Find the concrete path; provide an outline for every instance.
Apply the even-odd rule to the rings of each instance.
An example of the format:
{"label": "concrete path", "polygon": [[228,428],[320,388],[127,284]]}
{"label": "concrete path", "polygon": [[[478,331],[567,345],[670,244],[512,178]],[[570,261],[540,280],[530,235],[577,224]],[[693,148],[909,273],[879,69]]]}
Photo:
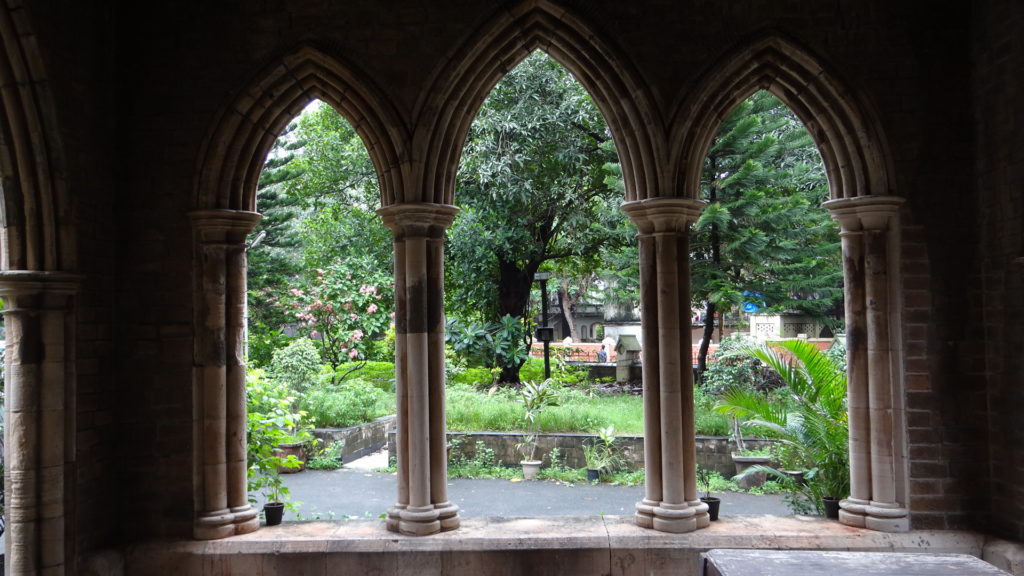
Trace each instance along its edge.
{"label": "concrete path", "polygon": [[[449,496],[460,508],[462,517],[578,516],[595,515],[630,515],[643,495],[643,486],[629,487],[586,483],[570,485],[549,481],[513,481],[497,479],[449,479]],[[302,502],[297,515],[288,512],[285,519],[377,518],[394,504],[397,495],[396,478],[393,474],[372,471],[386,465],[386,456],[379,453],[346,465],[343,469],[331,471],[308,470],[285,476],[285,484],[290,488],[293,501]],[[720,516],[753,515],[792,515],[780,495],[754,496],[744,493],[713,493],[722,499]]]}

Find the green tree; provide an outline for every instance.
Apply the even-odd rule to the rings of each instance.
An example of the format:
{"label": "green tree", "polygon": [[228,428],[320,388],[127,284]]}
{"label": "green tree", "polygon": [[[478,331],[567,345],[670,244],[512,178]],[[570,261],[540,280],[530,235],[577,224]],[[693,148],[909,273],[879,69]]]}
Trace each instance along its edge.
{"label": "green tree", "polygon": [[[332,273],[340,269],[349,276],[370,278],[380,299],[374,305],[384,317],[393,310],[392,287],[392,237],[375,212],[381,203],[375,169],[364,144],[354,128],[334,109],[317,101],[305,109],[277,141],[264,166],[258,198],[264,219],[255,234],[265,233],[250,251],[250,348],[254,363],[265,365],[275,348],[284,344],[283,330],[301,324],[317,330],[317,338],[338,337],[337,330],[324,330],[320,323],[294,317],[295,290],[305,294],[340,295],[339,291],[325,288],[323,270]],[[333,363],[343,361],[341,347],[351,354],[352,347],[341,345],[349,339],[340,337],[332,345],[322,340],[324,360]],[[375,321],[371,331],[367,326],[359,326],[366,337],[382,333]],[[305,312],[324,320],[313,312],[317,299],[302,303]],[[331,302],[321,299],[321,311],[333,304],[341,306],[352,299],[347,296],[342,301]],[[374,347],[360,348],[361,355]],[[331,321],[329,325],[337,328],[341,323]],[[351,278],[342,277],[348,287]]]}
{"label": "green tree", "polygon": [[[621,237],[614,232],[624,218],[617,210],[622,194],[605,183],[606,165],[617,160],[606,123],[586,91],[565,69],[541,52],[535,52],[509,73],[492,90],[473,123],[462,155],[456,198],[462,210],[452,228],[448,245],[447,282],[450,312],[492,323],[507,315],[526,320],[534,275],[545,262],[618,250]],[[521,361],[513,361],[502,367],[501,382],[517,382]],[[530,340],[524,328],[524,346]]]}
{"label": "green tree", "polygon": [[707,350],[717,324],[731,308],[749,302],[770,313],[796,309],[821,320],[842,296],[842,275],[837,227],[819,205],[828,198],[828,185],[819,156],[810,137],[795,115],[770,93],[759,91],[743,102],[726,118],[705,159],[701,184],[702,196],[709,203],[696,223],[692,252],[693,303],[704,305],[706,322],[698,358],[698,371],[702,374],[706,366]]}

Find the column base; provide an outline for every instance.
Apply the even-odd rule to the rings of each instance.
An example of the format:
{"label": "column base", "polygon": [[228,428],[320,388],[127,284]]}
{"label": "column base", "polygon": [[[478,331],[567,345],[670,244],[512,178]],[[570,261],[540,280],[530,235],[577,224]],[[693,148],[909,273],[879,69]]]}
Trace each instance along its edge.
{"label": "column base", "polygon": [[385,521],[385,526],[388,531],[399,533],[399,526],[401,518],[401,511],[407,507],[402,504],[396,504],[396,505],[388,509]]}
{"label": "column base", "polygon": [[705,502],[698,500],[687,502],[695,511],[696,529],[706,528],[710,526],[710,516],[708,512],[709,506]]}
{"label": "column base", "polygon": [[458,514],[460,507],[449,501],[435,504],[434,507],[438,512],[438,520],[440,523],[440,530],[443,532],[455,530],[460,526],[461,520]]}
{"label": "column base", "polygon": [[684,533],[697,530],[696,510],[687,504],[671,504],[662,502],[658,507],[654,508],[653,528],[659,531],[671,533]]}
{"label": "column base", "polygon": [[235,528],[235,534],[237,535],[250,533],[255,531],[259,528],[260,524],[257,510],[247,503],[246,505],[233,508],[230,510],[234,515],[233,523]]}
{"label": "column base", "polygon": [[432,505],[419,507],[408,507],[400,512],[399,531],[403,534],[414,536],[423,536],[437,533],[441,531],[441,523],[438,519],[439,515],[437,510]]}
{"label": "column base", "polygon": [[206,512],[195,519],[193,530],[193,538],[200,540],[209,540],[220,539],[235,535],[236,531],[234,523],[234,515],[227,509]]}
{"label": "column base", "polygon": [[890,503],[876,502],[872,501],[866,509],[865,523],[865,527],[872,530],[884,532],[907,532],[910,528],[909,518],[907,509],[903,508],[895,503]]}
{"label": "column base", "polygon": [[635,522],[639,527],[653,529],[654,509],[659,503],[645,498],[636,504]]}
{"label": "column base", "polygon": [[861,528],[865,528],[865,511],[870,502],[866,500],[851,497],[840,501],[839,522],[848,526]]}

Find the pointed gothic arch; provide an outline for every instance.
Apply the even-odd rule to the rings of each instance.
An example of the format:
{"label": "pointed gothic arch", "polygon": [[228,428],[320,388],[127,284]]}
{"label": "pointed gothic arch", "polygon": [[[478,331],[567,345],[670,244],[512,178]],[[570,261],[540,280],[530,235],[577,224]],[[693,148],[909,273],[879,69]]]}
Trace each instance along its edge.
{"label": "pointed gothic arch", "polygon": [[214,539],[254,531],[260,526],[256,510],[249,504],[247,491],[246,398],[244,344],[247,277],[246,239],[259,220],[256,202],[257,183],[267,154],[281,131],[311,100],[320,99],[333,107],[351,123],[365,144],[378,175],[383,206],[393,204],[404,188],[408,138],[404,126],[383,94],[361,72],[309,46],[302,46],[264,69],[235,99],[218,119],[200,154],[195,210],[190,213],[193,229],[193,321],[195,342],[193,379],[194,449],[194,536],[199,539]]}
{"label": "pointed gothic arch", "polygon": [[668,181],[663,169],[667,164],[667,150],[661,114],[649,92],[628,60],[583,21],[563,8],[545,0],[524,0],[497,14],[452,57],[448,67],[438,72],[433,84],[416,106],[417,132],[414,136],[416,149],[423,161],[417,165],[419,189],[414,193],[416,201],[454,205],[455,180],[462,149],[472,121],[487,95],[504,74],[536,50],[542,50],[570,71],[592,97],[606,120],[618,151],[628,200],[659,195]]}
{"label": "pointed gothic arch", "polygon": [[265,157],[282,130],[311,101],[319,99],[331,106],[350,122],[366,146],[379,178],[382,205],[387,206],[401,200],[407,178],[408,138],[406,126],[388,100],[372,81],[355,68],[311,46],[304,45],[264,68],[235,98],[218,119],[199,156],[196,208],[201,209],[219,209],[255,211],[257,185]]}
{"label": "pointed gothic arch", "polygon": [[17,2],[1,2],[0,7],[0,37],[4,42],[0,55],[0,248],[0,296],[3,300],[6,335],[6,401],[3,409],[8,450],[4,462],[6,528],[4,535],[8,573],[63,572],[75,559],[74,509],[68,507],[73,486],[65,481],[76,460],[75,296],[80,279],[69,272],[76,268],[72,206],[67,190],[64,159],[49,80],[26,7]]}
{"label": "pointed gothic arch", "polygon": [[699,200],[702,163],[723,119],[745,98],[757,90],[768,90],[794,111],[814,139],[827,171],[831,200],[823,205],[841,226],[848,361],[848,403],[850,444],[851,496],[841,501],[840,519],[844,524],[889,532],[906,531],[911,526],[907,505],[909,493],[905,432],[900,272],[900,213],[903,199],[894,195],[890,153],[873,109],[811,54],[777,33],[768,33],[745,44],[714,65],[699,88],[678,110],[672,144],[678,152],[678,182],[684,198]]}
{"label": "pointed gothic arch", "polygon": [[73,269],[75,262],[70,233],[70,204],[66,190],[63,159],[49,83],[31,26],[22,6],[9,7],[5,2],[0,8],[0,34],[4,48],[0,53],[0,112],[4,120],[0,125],[0,192],[2,199],[0,222],[2,227],[0,269],[50,271]]}
{"label": "pointed gothic arch", "polygon": [[797,115],[815,141],[825,166],[832,199],[893,194],[890,154],[878,121],[870,106],[807,51],[779,34],[772,32],[751,40],[713,64],[698,89],[679,106],[673,120],[672,141],[673,158],[678,158],[677,187],[685,198],[699,198],[699,182],[702,164],[718,128],[726,117],[742,100],[758,90],[770,91]]}

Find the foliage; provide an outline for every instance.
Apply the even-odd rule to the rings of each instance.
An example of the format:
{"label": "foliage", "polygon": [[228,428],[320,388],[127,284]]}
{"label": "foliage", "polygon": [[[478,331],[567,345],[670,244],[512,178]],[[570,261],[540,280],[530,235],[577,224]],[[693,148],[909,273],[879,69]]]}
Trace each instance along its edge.
{"label": "foliage", "polygon": [[597,470],[603,473],[609,473],[622,466],[622,458],[619,452],[619,447],[615,444],[616,437],[614,425],[598,429],[597,438],[590,442],[582,444],[587,469]]}
{"label": "foliage", "polygon": [[846,406],[846,375],[834,361],[809,342],[800,340],[789,340],[761,346],[748,346],[746,353],[766,364],[780,376],[786,385],[787,403],[737,387],[723,394],[719,407],[722,412],[746,420],[743,424],[791,448],[790,461],[808,465],[804,474],[805,484],[798,483],[782,471],[768,466],[754,466],[748,470],[766,472],[789,488],[794,508],[812,506],[821,511],[821,497],[845,497],[849,492],[848,426]]}
{"label": "foliage", "polygon": [[310,428],[305,422],[304,414],[293,410],[294,396],[286,384],[267,378],[262,370],[254,369],[247,372],[247,433],[248,489],[251,503],[256,501],[251,493],[260,492],[267,503],[290,500],[290,492],[280,477],[279,468],[298,468],[303,464],[293,455],[283,457],[274,451],[279,445],[299,441],[308,441],[312,439]]}
{"label": "foliage", "polygon": [[[312,271],[343,263],[359,277],[373,279],[365,283],[378,287],[383,298],[378,307],[390,312],[390,288],[392,249],[391,235],[375,213],[380,203],[376,174],[371,160],[356,130],[333,109],[315,101],[281,134],[264,164],[257,195],[260,210],[264,217],[251,237],[249,255],[250,360],[254,365],[266,366],[273,350],[288,341],[286,334],[296,321],[294,308],[281,305],[281,299],[295,295],[282,292],[280,287],[309,292],[321,279]],[[390,359],[384,340],[365,341],[359,348],[364,357]],[[324,359],[333,361],[330,353]]]}
{"label": "foliage", "polygon": [[524,460],[530,461],[534,460],[536,446],[535,435],[538,431],[537,418],[545,408],[557,404],[557,397],[554,390],[550,387],[549,382],[545,381],[540,383],[525,382],[519,392],[523,410],[522,415],[526,425],[527,433],[517,447],[523,456]]}
{"label": "foliage", "polygon": [[[538,430],[543,433],[572,432],[582,432],[611,425],[621,434],[643,434],[643,402],[640,396],[618,394],[600,395],[588,395],[553,384],[553,388],[558,390],[558,405],[547,407],[536,420]],[[502,388],[493,393],[481,392],[471,386],[462,384],[450,384],[446,391],[447,429],[452,430],[467,431],[482,430],[505,431],[523,431],[522,406],[515,391]],[[717,420],[725,420],[725,416],[715,415]],[[707,411],[700,410],[697,421],[701,421],[701,414]],[[698,428],[698,433],[710,433]]]}
{"label": "foliage", "polygon": [[842,296],[842,273],[837,226],[819,205],[828,198],[828,188],[823,166],[812,140],[795,115],[771,94],[761,91],[744,101],[725,119],[705,161],[701,182],[702,198],[709,203],[694,226],[695,236],[691,245],[693,302],[704,305],[707,321],[698,363],[702,372],[717,313],[747,304],[768,312],[798,310],[820,320],[834,312],[833,308]]}
{"label": "foliage", "polygon": [[380,275],[374,276],[367,270],[361,269],[350,260],[343,260],[317,269],[315,279],[305,289],[293,288],[281,299],[282,305],[291,310],[294,317],[303,327],[309,330],[309,337],[319,344],[321,358],[336,368],[341,363],[366,358],[367,341],[374,336],[383,336],[390,323],[391,316],[385,306],[385,295],[390,295],[391,277]]}
{"label": "foliage", "polygon": [[268,377],[286,385],[296,392],[302,392],[315,382],[317,374],[320,370],[321,362],[320,355],[314,343],[306,338],[297,338],[284,347],[274,351],[267,373]]}
{"label": "foliage", "polygon": [[339,384],[324,382],[310,388],[300,401],[300,405],[306,413],[308,420],[313,426],[323,428],[342,428],[362,424],[383,416],[394,413],[394,395],[385,391],[362,379],[354,378],[343,381]]}
{"label": "foliage", "polygon": [[[446,330],[446,341],[451,347],[457,362],[467,366],[482,366],[489,369],[501,369],[514,366],[517,370],[527,361],[528,353],[523,325],[518,319],[506,314],[498,322],[488,323],[461,320],[456,317],[448,320]],[[489,382],[494,380],[493,375]]]}
{"label": "foliage", "polygon": [[385,362],[363,361],[363,362],[343,364],[336,368],[332,368],[328,365],[322,366],[319,377],[321,382],[327,382],[338,384],[347,379],[359,379],[385,392],[394,393],[396,379],[395,366],[393,362]]}
{"label": "foliage", "polygon": [[330,444],[316,451],[306,462],[306,467],[312,470],[335,470],[339,468],[344,467],[345,463],[342,459],[337,449],[334,444]]}
{"label": "foliage", "polygon": [[712,486],[712,474],[718,474],[708,468],[698,467],[696,471],[696,480],[698,486],[703,493],[702,498],[710,498]]}
{"label": "foliage", "polygon": [[[507,315],[525,322],[534,274],[544,262],[614,251],[626,236],[613,233],[625,220],[617,209],[623,195],[605,183],[606,165],[616,159],[607,125],[588,94],[565,69],[541,52],[535,52],[513,69],[491,91],[470,128],[460,165],[456,193],[461,210],[451,230],[447,250],[446,282],[449,314],[491,323]],[[501,381],[518,382],[517,364],[503,365]]]}
{"label": "foliage", "polygon": [[759,361],[745,353],[752,341],[743,333],[734,333],[722,339],[713,361],[709,363],[708,367],[702,375],[700,383],[702,389],[711,395],[716,396],[726,390],[739,386],[752,390],[766,391],[779,387],[782,383],[778,376]]}

